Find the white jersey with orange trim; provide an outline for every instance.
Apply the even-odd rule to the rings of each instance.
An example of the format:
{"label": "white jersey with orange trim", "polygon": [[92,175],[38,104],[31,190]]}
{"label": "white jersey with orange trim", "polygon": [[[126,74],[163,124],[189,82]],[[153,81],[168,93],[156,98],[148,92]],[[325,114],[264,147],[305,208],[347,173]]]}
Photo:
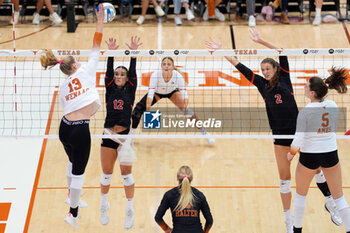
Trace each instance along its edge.
{"label": "white jersey with orange trim", "polygon": [[96,89],[96,72],[99,59],[99,48],[92,48],[91,52],[87,63],[83,65],[73,74],[68,77],[60,86],[59,92],[60,94],[60,102],[64,112],[64,116],[80,109],[90,104],[94,103],[94,109],[92,115],[97,111],[101,104],[98,93]]}
{"label": "white jersey with orange trim", "polygon": [[300,111],[297,120],[297,125],[295,137],[293,141],[291,146],[295,148],[300,148],[300,152],[313,153],[318,153],[329,152],[337,150],[336,135],[337,123],[339,112],[338,106],[334,101],[330,100],[325,100],[321,102],[312,102],[306,105],[306,107]]}
{"label": "white jersey with orange trim", "polygon": [[153,99],[154,95],[154,93],[163,94],[169,94],[178,88],[181,93],[184,99],[188,98],[188,96],[186,88],[185,81],[183,77],[178,71],[174,70],[172,70],[172,75],[171,79],[167,82],[165,82],[165,81],[162,74],[162,70],[158,70],[152,74],[150,80],[149,88],[147,97]]}

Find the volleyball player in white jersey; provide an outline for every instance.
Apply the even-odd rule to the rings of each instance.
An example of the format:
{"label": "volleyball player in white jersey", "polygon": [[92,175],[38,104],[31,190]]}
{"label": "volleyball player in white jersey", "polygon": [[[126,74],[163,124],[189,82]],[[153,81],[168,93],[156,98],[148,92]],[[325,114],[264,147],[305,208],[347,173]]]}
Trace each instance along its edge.
{"label": "volleyball player in white jersey", "polygon": [[[190,119],[198,119],[194,113],[188,106],[188,96],[185,81],[183,75],[175,68],[174,64],[174,60],[170,57],[163,57],[161,64],[161,70],[157,70],[151,75],[149,87],[148,92],[137,104],[132,113],[132,133],[135,133],[138,125],[140,121],[142,115],[145,111],[149,111],[150,107],[156,103],[163,98],[167,98],[171,100],[179,109],[187,115],[191,115]],[[208,137],[207,139],[209,144],[215,143],[215,138]],[[208,136],[210,135],[204,128],[200,128],[201,133]]]}
{"label": "volleyball player in white jersey", "polygon": [[291,149],[287,156],[290,161],[296,153],[300,150],[300,156],[295,175],[296,183],[296,191],[294,199],[294,233],[302,233],[302,223],[305,210],[305,202],[310,183],[317,169],[321,168],[326,178],[331,193],[335,201],[336,207],[345,226],[346,232],[350,233],[350,208],[343,195],[342,188],[341,169],[337,153],[336,134],[337,122],[339,111],[337,106],[334,101],[324,99],[329,89],[334,89],[340,93],[346,93],[347,87],[345,83],[346,77],[346,70],[332,68],[330,76],[324,80],[318,77],[312,77],[305,87],[305,95],[311,102],[303,109],[299,112],[295,137],[291,145]]}
{"label": "volleyball player in white jersey", "polygon": [[100,46],[102,38],[104,13],[103,5],[99,4],[99,12],[96,12],[97,18],[96,30],[93,41],[93,46],[87,63],[82,65],[72,56],[67,56],[60,60],[55,57],[51,50],[47,50],[45,54],[40,57],[43,68],[52,67],[59,63],[61,71],[67,75],[67,79],[62,83],[59,90],[60,96],[60,102],[64,112],[60,125],[59,132],[59,137],[69,158],[69,160],[66,171],[67,178],[70,195],[70,209],[65,222],[78,229],[78,211],[80,195],[83,185],[85,169],[89,158],[91,143],[91,138],[89,128],[89,121],[91,116],[95,114],[101,104],[98,93],[96,89],[96,71],[98,63],[100,51]]}

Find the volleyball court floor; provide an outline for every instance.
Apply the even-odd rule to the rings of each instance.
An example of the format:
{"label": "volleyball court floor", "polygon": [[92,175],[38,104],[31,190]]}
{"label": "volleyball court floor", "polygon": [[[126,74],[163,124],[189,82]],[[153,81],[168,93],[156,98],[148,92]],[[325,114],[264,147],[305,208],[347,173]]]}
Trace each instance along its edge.
{"label": "volleyball court floor", "polygon": [[[135,213],[135,226],[130,232],[162,232],[154,221],[154,215],[164,192],[176,185],[176,171],[182,165],[187,164],[193,169],[194,175],[193,185],[199,188],[207,197],[214,219],[214,224],[211,232],[285,232],[284,219],[279,193],[278,178],[271,139],[219,139],[211,146],[203,139],[136,139],[135,143],[136,157],[133,168],[136,187],[134,203]],[[89,207],[81,210],[80,228],[76,231],[62,221],[69,208],[64,202],[67,195],[65,172],[67,158],[58,139],[27,139],[1,138],[0,201],[0,231],[8,233],[21,232],[127,232],[123,228],[125,209],[125,197],[118,165],[116,165],[109,197],[111,207],[109,212],[111,220],[107,227],[99,224],[99,214],[100,196],[99,183],[101,171],[100,162],[100,139],[94,139],[89,162],[87,166],[82,199],[88,203]],[[165,24],[160,32],[159,25],[146,25],[142,27],[107,24],[104,31],[104,39],[114,35],[122,43],[127,42],[131,35],[140,35],[144,43],[142,49],[186,49],[200,49],[204,49],[204,40],[210,36],[223,39],[223,47],[230,48],[231,43],[229,35],[228,23],[215,23],[211,25],[205,23],[196,27],[185,25],[181,27]],[[309,25],[300,24],[287,26],[273,25],[262,25],[258,27],[265,38],[284,48],[346,48],[349,44],[341,24],[323,25],[316,28]],[[66,34],[64,26],[56,28],[49,27],[40,32],[43,27],[19,26],[18,32],[19,38],[33,32],[38,32],[15,42],[18,49],[38,49],[45,48],[60,49],[90,49],[90,40],[81,41],[81,38],[91,38],[95,28],[92,24],[81,24],[75,34]],[[308,196],[304,226],[305,232],[344,232],[343,227],[337,227],[331,223],[328,213],[324,209],[324,199],[313,183]],[[339,152],[342,165],[344,190],[345,196],[349,198],[350,177],[349,144],[347,140],[338,140]],[[237,25],[235,29],[236,43],[240,48],[262,48],[249,40],[247,26]],[[12,44],[3,42],[11,40],[9,27],[0,28],[2,35],[0,43],[1,49],[12,49]],[[57,127],[59,122],[49,118],[43,123],[48,131],[52,128]],[[52,98],[51,113],[57,115],[58,102]],[[291,39],[292,33],[303,32],[304,36]],[[297,159],[292,162],[293,178]],[[167,222],[171,223],[169,211],[165,217]],[[95,133],[102,132],[102,125],[95,129]],[[196,96],[196,90],[190,91],[190,96]],[[256,105],[261,104],[261,99],[256,97]],[[297,97],[302,100],[302,90]]]}

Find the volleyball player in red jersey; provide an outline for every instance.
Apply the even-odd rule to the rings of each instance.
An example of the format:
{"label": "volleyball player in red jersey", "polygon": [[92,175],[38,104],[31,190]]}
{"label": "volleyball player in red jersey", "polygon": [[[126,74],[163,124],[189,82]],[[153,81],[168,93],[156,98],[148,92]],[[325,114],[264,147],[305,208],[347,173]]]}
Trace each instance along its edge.
{"label": "volleyball player in red jersey", "polygon": [[[270,127],[273,135],[294,135],[296,128],[296,123],[298,112],[297,105],[295,101],[293,87],[290,79],[288,58],[285,56],[279,56],[279,63],[271,58],[265,58],[261,63],[261,69],[264,77],[254,73],[250,69],[244,65],[235,57],[228,57],[224,57],[233,65],[253,84],[257,87],[259,92],[264,100]],[[274,148],[275,156],[279,173],[280,183],[280,193],[285,216],[286,232],[293,233],[293,219],[290,211],[291,201],[291,190],[290,185],[291,179],[290,162],[286,157],[293,139],[284,139],[274,138]],[[326,201],[326,210],[330,212],[332,221],[337,225],[341,225],[342,221],[337,210],[322,171],[318,169],[315,179],[318,186],[325,197]],[[269,42],[264,40],[257,29],[249,29],[251,39],[255,42],[265,46],[271,49],[280,49]],[[216,42],[211,40],[206,42],[208,49],[221,49],[221,42]]]}
{"label": "volleyball player in red jersey", "polygon": [[[107,113],[104,125],[104,135],[124,135],[129,133],[131,121],[131,115],[134,103],[137,86],[136,63],[136,58],[131,56],[129,69],[123,66],[119,66],[114,69],[114,57],[108,57],[107,68],[105,80],[106,95],[105,96]],[[115,162],[118,158],[121,172],[123,180],[125,193],[127,201],[126,216],[123,228],[130,229],[134,226],[134,211],[133,207],[134,187],[134,180],[132,174],[133,152],[131,148],[131,139],[127,140],[120,138],[108,138],[102,139],[101,148],[101,163],[102,167],[101,184],[101,196],[100,221],[103,226],[109,224],[108,208],[109,210],[108,195]],[[131,44],[126,44],[130,50],[137,50],[142,44],[139,37],[131,37]],[[111,38],[106,42],[109,50],[114,50],[119,47],[116,43],[115,39]]]}
{"label": "volleyball player in red jersey", "polygon": [[41,64],[45,69],[59,64],[60,70],[68,77],[60,86],[59,92],[60,96],[60,102],[64,112],[60,125],[59,132],[59,138],[64,147],[69,159],[66,172],[70,197],[70,209],[65,222],[78,229],[78,219],[79,215],[78,210],[81,190],[83,186],[85,169],[89,159],[91,144],[91,137],[89,129],[89,123],[90,119],[96,112],[101,105],[98,93],[96,87],[96,71],[99,59],[103,28],[104,10],[103,5],[99,4],[99,10],[96,14],[97,18],[96,30],[93,41],[93,46],[87,63],[82,65],[72,56],[67,56],[60,60],[55,57],[51,50],[46,50],[44,54],[40,57]]}

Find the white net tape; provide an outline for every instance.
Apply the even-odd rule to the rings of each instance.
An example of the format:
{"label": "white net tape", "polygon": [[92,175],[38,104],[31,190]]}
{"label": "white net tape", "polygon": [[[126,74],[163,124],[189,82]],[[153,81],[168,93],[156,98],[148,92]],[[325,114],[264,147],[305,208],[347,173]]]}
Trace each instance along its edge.
{"label": "white net tape", "polygon": [[[143,50],[131,51],[127,50],[109,51],[101,51],[96,77],[96,84],[99,91],[102,105],[96,115],[92,118],[90,126],[93,137],[112,137],[102,135],[106,112],[104,101],[104,75],[106,71],[107,56],[115,56],[115,67],[122,65],[128,68],[130,56],[137,56],[136,70],[138,78],[138,84],[134,106],[147,92],[150,75],[160,68],[160,60],[168,55],[174,59],[176,67],[184,73],[189,99],[189,107],[194,111],[205,128],[214,138],[271,138],[264,102],[256,88],[227,61],[223,56],[238,56],[241,62],[256,73],[261,75],[260,62],[266,57],[271,57],[276,59],[281,55],[287,55],[289,60],[290,74],[294,89],[296,100],[299,108],[303,107],[309,102],[304,96],[303,87],[309,78],[313,76],[327,77],[332,66],[348,68],[350,53],[350,49],[309,49],[259,50],[220,50],[216,51],[200,50]],[[59,123],[62,116],[62,110],[58,101],[58,88],[66,77],[57,66],[51,69],[45,70],[40,65],[40,50],[19,50],[15,52],[8,50],[0,50],[0,109],[0,136],[11,137],[34,137],[57,138]],[[207,136],[201,134],[191,123],[181,117],[181,112],[167,99],[161,99],[150,111],[161,111],[160,129],[145,129],[141,120],[136,138],[202,138]],[[347,127],[349,113],[346,108],[350,99],[347,94],[343,95],[330,92],[327,98],[336,101],[339,107],[343,109],[339,120],[338,133],[338,138],[343,138]],[[86,62],[90,52],[89,50],[54,50],[54,54],[59,58],[68,55],[77,56],[82,63]]]}

